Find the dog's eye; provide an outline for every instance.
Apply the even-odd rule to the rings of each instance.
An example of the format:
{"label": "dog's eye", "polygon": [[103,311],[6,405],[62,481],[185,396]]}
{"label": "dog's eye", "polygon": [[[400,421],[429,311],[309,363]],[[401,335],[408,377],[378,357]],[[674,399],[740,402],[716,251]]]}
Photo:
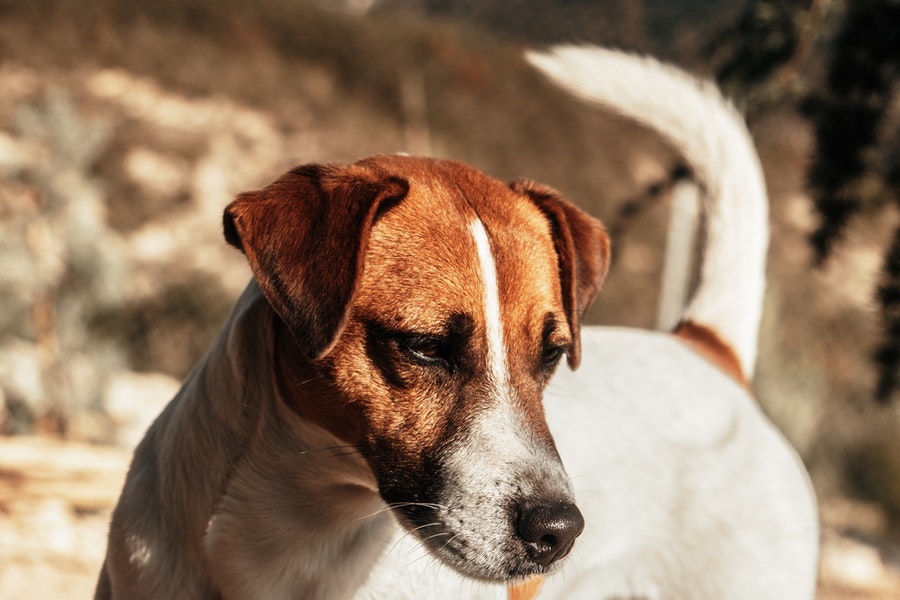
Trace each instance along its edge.
{"label": "dog's eye", "polygon": [[565,347],[552,345],[544,348],[541,358],[542,364],[545,370],[549,370],[555,367],[565,353],[566,351]]}
{"label": "dog's eye", "polygon": [[415,362],[425,365],[435,365],[449,368],[451,364],[444,347],[443,341],[439,338],[428,336],[410,336],[398,341],[399,348]]}

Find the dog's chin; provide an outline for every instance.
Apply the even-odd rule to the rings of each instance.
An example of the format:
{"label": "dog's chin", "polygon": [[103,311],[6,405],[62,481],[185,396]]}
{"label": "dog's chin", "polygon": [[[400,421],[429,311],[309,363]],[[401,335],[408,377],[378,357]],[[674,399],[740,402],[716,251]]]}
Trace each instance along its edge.
{"label": "dog's chin", "polygon": [[421,543],[432,556],[464,577],[485,582],[505,584],[540,574],[549,574],[555,570],[557,563],[545,566],[531,559],[522,544],[514,539],[512,530],[507,533],[499,531],[487,537],[484,530],[478,532],[477,540],[472,539],[472,532],[451,528],[441,519],[436,510],[430,510],[430,519],[422,519],[424,511],[416,511],[416,521],[409,519],[408,511],[403,509],[394,511],[402,526]]}
{"label": "dog's chin", "polygon": [[[539,574],[547,574],[553,571],[557,564],[545,566],[530,560],[523,549],[504,551],[495,548],[481,549],[471,547],[462,542],[456,543],[457,538],[452,543],[438,544],[423,540],[424,544],[433,555],[464,577],[491,583],[506,583],[527,578]],[[517,546],[512,541],[509,546]]]}

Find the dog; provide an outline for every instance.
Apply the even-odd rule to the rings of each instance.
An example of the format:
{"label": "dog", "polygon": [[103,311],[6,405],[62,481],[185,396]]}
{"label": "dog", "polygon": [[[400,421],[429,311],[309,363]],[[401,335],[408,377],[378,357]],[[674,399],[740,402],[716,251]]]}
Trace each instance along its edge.
{"label": "dog", "polygon": [[464,577],[493,582],[515,581],[552,571],[571,550],[585,524],[543,414],[542,392],[563,357],[573,369],[580,361],[580,319],[602,285],[609,261],[609,241],[602,225],[549,187],[529,181],[501,182],[458,162],[403,156],[377,156],[350,164],[314,164],[295,168],[261,190],[240,194],[224,211],[224,236],[247,257],[254,275],[208,353],[138,444],[111,522],[107,552],[95,594],[96,599],[338,599],[354,597],[399,523],[442,561]]}
{"label": "dog", "polygon": [[[543,582],[537,599],[746,600],[812,599],[815,594],[819,539],[816,500],[806,472],[795,451],[761,411],[750,390],[764,290],[767,243],[767,197],[760,163],[742,117],[714,86],[649,58],[593,47],[563,46],[526,55],[529,62],[556,84],[586,102],[641,123],[663,136],[684,160],[700,191],[707,224],[697,286],[672,333],[613,327],[582,327],[583,353],[580,370],[557,372],[545,395],[546,414],[587,524],[564,568]],[[505,588],[468,581],[422,557],[417,543],[407,534],[398,534],[358,595],[362,599],[480,599],[505,597]]]}

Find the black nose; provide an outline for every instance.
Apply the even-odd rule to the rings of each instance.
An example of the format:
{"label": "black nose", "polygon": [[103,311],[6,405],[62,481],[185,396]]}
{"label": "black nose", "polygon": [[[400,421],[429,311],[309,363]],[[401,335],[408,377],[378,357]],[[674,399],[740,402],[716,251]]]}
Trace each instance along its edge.
{"label": "black nose", "polygon": [[530,558],[544,567],[568,554],[572,548],[575,540],[584,528],[584,519],[578,508],[572,503],[561,503],[549,506],[539,505],[522,511],[519,515],[516,525],[517,532],[524,541],[526,550]]}

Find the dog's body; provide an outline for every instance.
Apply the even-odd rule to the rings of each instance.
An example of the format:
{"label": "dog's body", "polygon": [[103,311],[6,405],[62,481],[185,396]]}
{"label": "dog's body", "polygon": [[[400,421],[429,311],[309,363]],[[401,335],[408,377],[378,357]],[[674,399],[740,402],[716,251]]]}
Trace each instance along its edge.
{"label": "dog's body", "polygon": [[[208,355],[138,446],[115,516],[96,598],[477,598],[503,593],[499,583],[551,572],[584,526],[571,489],[587,515],[585,532],[561,576],[547,580],[540,598],[810,598],[815,573],[815,508],[801,464],[759,410],[745,387],[753,370],[766,248],[765,195],[752,145],[735,115],[714,95],[711,108],[690,105],[709,97],[695,92],[650,125],[670,136],[708,192],[711,226],[700,286],[676,335],[594,328],[585,338],[586,365],[576,376],[560,375],[551,386],[547,409],[572,481],[564,473],[542,411],[541,394],[561,354],[580,362],[579,320],[601,284],[609,253],[601,226],[545,187],[522,183],[506,186],[458,163],[382,156],[343,167],[303,167],[258,192],[240,196],[225,213],[226,238],[245,252],[255,275]],[[666,91],[635,89],[636,79],[662,77],[652,65],[621,57],[635,69],[618,85],[633,98],[609,93],[607,104],[640,120],[670,100]],[[670,131],[677,113],[707,112],[712,129]],[[415,556],[423,545],[450,570]],[[714,146],[702,151],[684,144],[700,137]]]}
{"label": "dog's body", "polygon": [[[767,197],[755,149],[738,113],[712,87],[653,61],[602,49],[562,48],[528,57],[549,78],[577,96],[649,126],[663,135],[684,158],[703,193],[707,224],[699,285],[673,334],[609,327],[583,327],[583,363],[577,372],[557,372],[545,395],[546,416],[585,518],[586,528],[561,571],[544,581],[539,600],[681,599],[688,600],[796,600],[814,598],[818,551],[818,531],[815,498],[800,459],[759,408],[747,384],[753,372],[764,288],[767,238]],[[504,589],[467,582],[423,557],[409,537],[399,534],[359,595],[367,600],[429,598],[503,598]]]}
{"label": "dog's body", "polygon": [[601,225],[544,186],[522,181],[506,185],[456,162],[383,155],[345,166],[309,166],[296,169],[262,190],[240,195],[225,212],[225,238],[245,252],[255,275],[211,350],[138,446],[111,524],[108,553],[98,585],[97,598],[341,599],[352,596],[394,531],[395,517],[439,558],[467,577],[502,582],[548,572],[570,551],[584,524],[545,421],[540,397],[562,355],[574,366],[580,358],[579,319],[598,289],[606,269],[609,243]]}

